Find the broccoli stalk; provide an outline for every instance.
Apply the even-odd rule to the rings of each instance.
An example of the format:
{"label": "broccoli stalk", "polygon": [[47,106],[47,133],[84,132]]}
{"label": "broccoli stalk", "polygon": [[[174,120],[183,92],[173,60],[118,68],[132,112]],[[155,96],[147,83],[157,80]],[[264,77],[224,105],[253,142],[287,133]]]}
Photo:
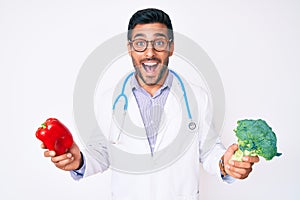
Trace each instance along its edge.
{"label": "broccoli stalk", "polygon": [[276,136],[272,129],[265,121],[260,119],[256,120],[250,120],[246,119],[244,120],[240,120],[237,122],[238,126],[234,131],[238,138],[238,142],[239,148],[231,158],[233,160],[242,161],[243,156],[262,156],[267,160],[271,160],[275,156],[279,156],[282,154],[277,152],[277,145],[276,147],[277,140]]}

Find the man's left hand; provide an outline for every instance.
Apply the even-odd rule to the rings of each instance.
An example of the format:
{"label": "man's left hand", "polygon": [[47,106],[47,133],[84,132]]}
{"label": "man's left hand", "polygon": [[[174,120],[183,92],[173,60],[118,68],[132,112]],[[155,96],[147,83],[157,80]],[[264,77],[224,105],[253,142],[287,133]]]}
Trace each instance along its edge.
{"label": "man's left hand", "polygon": [[234,178],[240,179],[244,179],[247,178],[252,170],[252,168],[253,164],[259,162],[259,157],[257,156],[245,156],[243,157],[243,161],[237,161],[231,160],[230,162],[230,159],[236,150],[238,150],[238,145],[236,144],[232,144],[227,150],[224,155],[224,162],[225,172],[229,175]]}

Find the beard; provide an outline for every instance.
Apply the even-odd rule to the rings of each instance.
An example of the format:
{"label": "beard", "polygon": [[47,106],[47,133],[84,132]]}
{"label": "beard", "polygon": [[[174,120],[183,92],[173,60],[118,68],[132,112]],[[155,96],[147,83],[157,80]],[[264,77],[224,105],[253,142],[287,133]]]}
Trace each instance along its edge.
{"label": "beard", "polygon": [[[165,73],[167,73],[168,69],[169,58],[166,58],[162,63],[161,60],[157,58],[145,59],[142,60],[138,63],[132,56],[132,61],[137,75],[142,82],[140,85],[144,84],[150,86],[160,84],[162,85],[164,81],[163,78],[165,78]],[[158,71],[155,75],[147,74],[146,69],[146,67],[141,64],[145,61],[153,61],[151,60],[159,62],[158,63],[155,70],[159,70]]]}

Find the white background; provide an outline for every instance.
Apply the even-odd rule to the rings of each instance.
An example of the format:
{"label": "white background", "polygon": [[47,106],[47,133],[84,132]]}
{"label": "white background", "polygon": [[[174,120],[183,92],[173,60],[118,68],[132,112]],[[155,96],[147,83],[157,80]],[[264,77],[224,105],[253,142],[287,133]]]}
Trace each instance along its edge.
{"label": "white background", "polygon": [[263,160],[254,166],[254,170],[248,179],[230,185],[220,182],[215,178],[203,172],[201,178],[201,198],[205,200],[228,199],[299,199],[299,182],[300,174],[298,169],[299,117],[300,110],[299,77],[300,28],[299,19],[300,2],[295,0],[253,0],[243,1],[233,0],[191,1],[187,0],[165,2],[161,1],[112,1],[104,2],[93,0],[78,1],[12,0],[0,0],[0,53],[1,79],[1,138],[0,142],[1,154],[1,164],[0,199],[87,199],[91,200],[108,199],[110,171],[78,182],[72,180],[67,172],[60,171],[47,159],[43,157],[43,152],[39,147],[40,143],[34,135],[37,128],[47,117],[57,117],[67,125],[73,133],[76,141],[80,143],[73,118],[72,103],[74,84],[80,67],[91,52],[107,39],[126,30],[129,19],[133,13],[139,9],[150,7],[160,8],[167,12],[172,19],[174,30],[189,37],[199,44],[208,54],[216,65],[224,85],[226,97],[226,117],[222,133],[222,138],[226,147],[236,141],[233,131],[239,118],[263,118],[272,126],[278,137],[278,149],[284,155],[269,162]]}

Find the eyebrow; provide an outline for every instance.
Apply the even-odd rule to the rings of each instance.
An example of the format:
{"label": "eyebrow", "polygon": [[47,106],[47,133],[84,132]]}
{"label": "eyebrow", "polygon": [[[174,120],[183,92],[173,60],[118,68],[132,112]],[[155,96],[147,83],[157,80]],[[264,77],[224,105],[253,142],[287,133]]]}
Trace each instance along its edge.
{"label": "eyebrow", "polygon": [[134,38],[138,37],[142,36],[140,37],[145,37],[147,35],[140,33],[139,33],[135,35]]}
{"label": "eyebrow", "polygon": [[[142,33],[139,33],[135,35],[134,38],[141,37],[146,37],[146,35]],[[155,37],[160,36],[167,38],[167,36],[165,34],[161,33],[155,33],[154,36],[157,36]]]}
{"label": "eyebrow", "polygon": [[167,38],[167,36],[165,34],[161,33],[157,33],[153,35],[156,36],[161,36]]}

